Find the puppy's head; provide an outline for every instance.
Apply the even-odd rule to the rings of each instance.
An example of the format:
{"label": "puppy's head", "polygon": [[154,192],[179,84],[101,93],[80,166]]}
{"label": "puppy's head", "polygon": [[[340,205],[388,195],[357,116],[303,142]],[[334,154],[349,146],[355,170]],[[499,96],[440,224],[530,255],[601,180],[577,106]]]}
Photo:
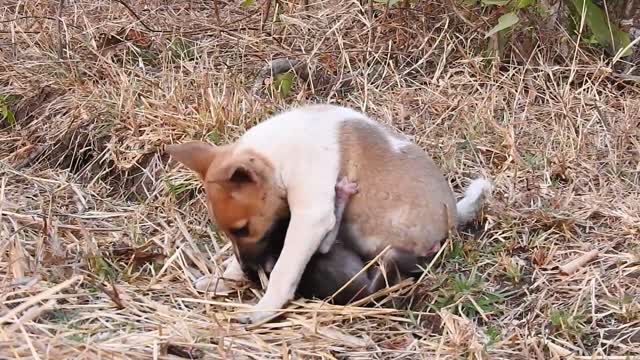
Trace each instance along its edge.
{"label": "puppy's head", "polygon": [[262,256],[268,245],[266,241],[278,220],[289,215],[285,194],[274,182],[275,169],[267,159],[250,150],[240,150],[233,144],[218,147],[201,142],[188,143],[167,146],[166,151],[176,160],[197,174],[202,182],[207,198],[207,205],[210,217],[232,242],[237,257],[243,262],[254,262]]}

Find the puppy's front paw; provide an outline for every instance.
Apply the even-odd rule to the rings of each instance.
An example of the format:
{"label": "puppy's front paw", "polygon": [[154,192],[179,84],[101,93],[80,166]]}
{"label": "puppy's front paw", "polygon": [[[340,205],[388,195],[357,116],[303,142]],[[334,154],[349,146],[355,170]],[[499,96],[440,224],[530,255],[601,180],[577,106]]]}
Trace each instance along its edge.
{"label": "puppy's front paw", "polygon": [[261,322],[276,315],[277,313],[278,312],[270,311],[254,311],[256,312],[252,312],[249,314],[243,315],[239,317],[238,321],[243,324],[253,324]]}
{"label": "puppy's front paw", "polygon": [[205,275],[195,281],[194,286],[197,290],[204,292],[223,293],[231,291],[231,287],[226,284],[225,283],[222,278],[218,277],[214,275]]}
{"label": "puppy's front paw", "polygon": [[335,241],[335,236],[333,239],[334,241],[330,241],[326,239],[329,237],[325,237],[321,243],[318,249],[318,250],[321,254],[325,254],[329,252]]}

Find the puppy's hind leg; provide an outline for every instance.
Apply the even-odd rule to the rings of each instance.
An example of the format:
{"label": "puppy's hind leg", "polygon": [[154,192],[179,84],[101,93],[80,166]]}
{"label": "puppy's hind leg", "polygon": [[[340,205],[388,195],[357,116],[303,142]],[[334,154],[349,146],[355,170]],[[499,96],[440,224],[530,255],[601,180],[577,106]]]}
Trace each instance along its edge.
{"label": "puppy's hind leg", "polygon": [[411,252],[394,248],[391,248],[383,257],[381,261],[381,266],[373,266],[368,291],[371,294],[375,293],[388,286],[390,287],[400,282],[404,277],[409,275],[417,270],[420,258]]}
{"label": "puppy's hind leg", "polygon": [[332,229],[323,239],[318,249],[321,254],[326,254],[334,244],[338,234],[343,214],[350,197],[358,192],[357,183],[348,181],[347,177],[343,177],[335,186],[336,195],[335,196],[335,210],[336,224]]}

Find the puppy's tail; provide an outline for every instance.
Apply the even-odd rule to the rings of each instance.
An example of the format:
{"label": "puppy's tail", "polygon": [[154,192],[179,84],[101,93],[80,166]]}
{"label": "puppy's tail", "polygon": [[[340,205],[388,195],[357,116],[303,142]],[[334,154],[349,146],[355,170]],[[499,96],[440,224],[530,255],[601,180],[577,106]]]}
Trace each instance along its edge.
{"label": "puppy's tail", "polygon": [[474,220],[487,197],[489,196],[493,188],[492,184],[487,180],[483,178],[479,178],[472,181],[468,188],[466,190],[463,198],[457,202],[457,225],[460,226],[468,224]]}

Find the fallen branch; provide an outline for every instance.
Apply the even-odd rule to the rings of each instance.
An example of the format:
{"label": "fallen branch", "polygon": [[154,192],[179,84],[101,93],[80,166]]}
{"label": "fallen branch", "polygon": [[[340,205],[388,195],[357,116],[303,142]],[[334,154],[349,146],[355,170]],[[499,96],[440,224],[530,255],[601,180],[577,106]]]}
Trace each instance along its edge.
{"label": "fallen branch", "polygon": [[598,250],[593,250],[588,252],[566,264],[559,267],[560,270],[563,274],[568,275],[572,274],[585,265],[596,258],[598,254]]}

